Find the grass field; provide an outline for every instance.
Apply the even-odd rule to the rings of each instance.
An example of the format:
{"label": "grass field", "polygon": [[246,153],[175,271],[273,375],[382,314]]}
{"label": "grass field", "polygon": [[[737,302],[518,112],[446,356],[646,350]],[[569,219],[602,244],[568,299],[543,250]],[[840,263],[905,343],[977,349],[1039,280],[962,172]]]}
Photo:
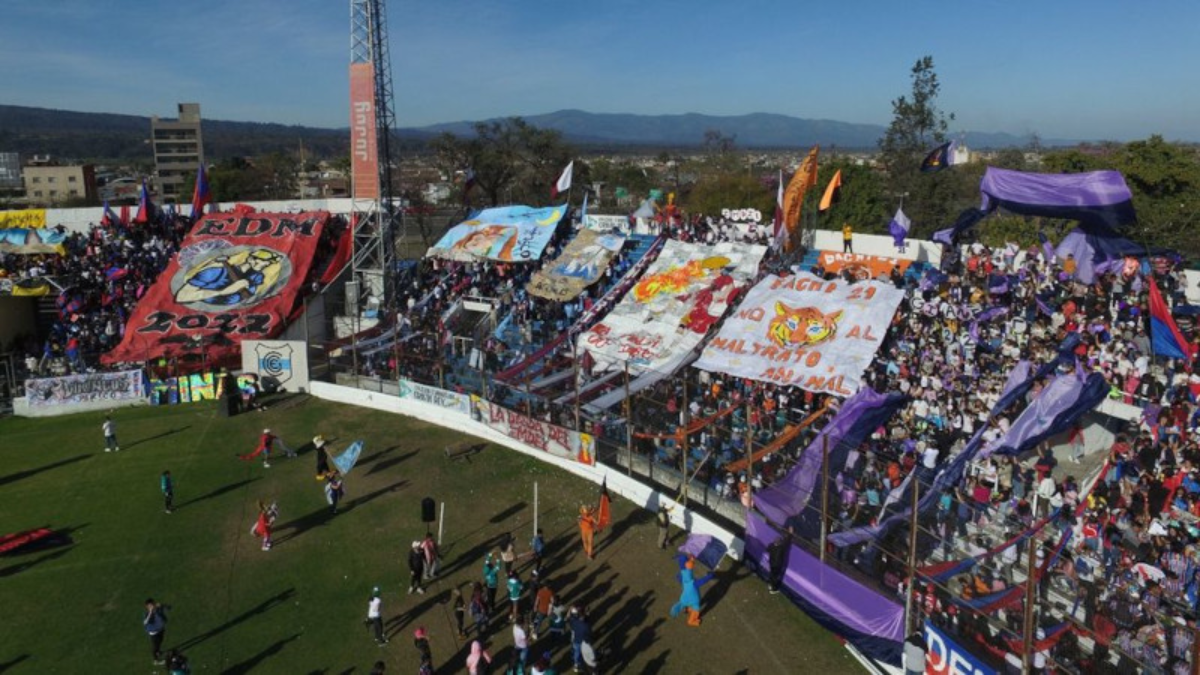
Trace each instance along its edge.
{"label": "grass field", "polygon": [[[0,534],[44,526],[71,532],[72,546],[0,557],[0,673],[152,673],[164,670],[151,664],[149,642],[139,623],[147,596],[171,606],[165,646],[183,649],[196,673],[366,674],[378,658],[388,663],[388,673],[416,673],[417,660],[410,633],[420,624],[428,627],[438,673],[463,673],[467,645],[456,639],[448,598],[452,587],[479,579],[483,555],[507,531],[526,549],[532,532],[534,482],[539,483],[540,524],[549,541],[548,581],[567,602],[587,604],[606,673],[848,673],[860,670],[834,638],[744,570],[726,562],[716,581],[703,588],[704,625],[696,630],[666,614],[678,596],[673,559],[655,546],[652,516],[617,498],[612,531],[600,537],[596,561],[588,562],[579,550],[574,518],[581,502],[595,503],[598,488],[518,453],[491,445],[467,461],[447,461],[441,448],[466,437],[410,419],[297,396],[261,413],[223,419],[208,405],[126,409],[114,414],[122,451],[102,452],[101,415],[90,414],[44,420],[0,420]],[[270,469],[234,457],[251,449],[264,425],[296,448],[322,432],[337,452],[358,437],[367,443],[361,461],[347,480],[343,511],[332,517],[314,475],[314,455],[274,460]],[[446,503],[443,574],[426,595],[405,595],[408,576],[404,558],[411,541],[424,535],[418,504],[425,495]],[[250,532],[259,499],[279,502],[274,550],[263,552]],[[390,645],[376,646],[362,623],[373,585],[382,587]],[[513,641],[507,623],[495,621],[487,643],[500,662],[506,662]],[[165,468],[176,478],[175,514],[164,513],[157,480]],[[570,671],[569,648],[554,650],[554,667]]]}

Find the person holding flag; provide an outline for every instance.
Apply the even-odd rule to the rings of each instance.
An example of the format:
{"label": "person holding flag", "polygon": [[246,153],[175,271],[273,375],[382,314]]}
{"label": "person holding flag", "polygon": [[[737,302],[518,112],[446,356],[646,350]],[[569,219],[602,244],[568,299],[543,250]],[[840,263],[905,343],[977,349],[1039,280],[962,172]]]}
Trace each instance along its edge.
{"label": "person holding flag", "polygon": [[611,523],[611,499],[607,487],[607,480],[605,476],[602,482],[596,516],[596,531],[602,533]]}
{"label": "person holding flag", "polygon": [[153,219],[154,213],[154,207],[151,201],[147,186],[143,179],[141,188],[138,209],[134,217],[133,222],[139,224],[147,224]]}
{"label": "person holding flag", "polygon": [[270,468],[269,460],[271,451],[274,444],[279,438],[272,433],[270,428],[264,428],[259,440],[257,447],[252,452],[237,456],[243,460],[251,460],[260,455],[263,457],[263,468]]}
{"label": "person holding flag", "polygon": [[594,558],[594,536],[596,529],[597,521],[594,508],[581,504],[578,522],[584,551],[590,561]]}

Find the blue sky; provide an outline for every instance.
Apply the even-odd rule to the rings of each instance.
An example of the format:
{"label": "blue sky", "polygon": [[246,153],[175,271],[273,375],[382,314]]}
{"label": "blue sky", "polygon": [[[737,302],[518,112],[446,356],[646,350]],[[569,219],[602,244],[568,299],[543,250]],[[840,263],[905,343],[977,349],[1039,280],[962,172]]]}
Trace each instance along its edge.
{"label": "blue sky", "polygon": [[[957,114],[954,129],[1039,134],[1048,138],[1128,140],[1159,132],[1171,139],[1200,140],[1200,1],[1170,0],[1144,4],[1103,0],[832,1],[809,3],[755,0],[603,0],[593,3],[535,0],[390,0],[388,7],[399,125],[411,126],[576,108],[594,112],[743,114],[755,111],[885,125],[891,118],[890,100],[909,91],[909,69],[921,55],[932,54],[942,85],[939,106]],[[349,2],[345,0],[210,0],[206,2],[55,0],[0,0],[0,103],[92,111],[171,116],[178,101],[199,101],[205,118],[346,127]]]}

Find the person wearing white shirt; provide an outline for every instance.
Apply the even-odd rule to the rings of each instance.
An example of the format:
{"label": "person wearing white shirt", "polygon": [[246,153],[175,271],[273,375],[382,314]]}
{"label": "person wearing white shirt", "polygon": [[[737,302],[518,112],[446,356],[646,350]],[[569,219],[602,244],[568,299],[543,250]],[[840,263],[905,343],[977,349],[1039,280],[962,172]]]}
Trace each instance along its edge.
{"label": "person wearing white shirt", "polygon": [[371,626],[374,632],[375,641],[380,645],[385,645],[388,641],[384,633],[382,617],[382,601],[379,587],[375,587],[372,592],[372,596],[369,601],[368,608],[367,621]]}
{"label": "person wearing white shirt", "polygon": [[512,628],[514,649],[516,650],[519,663],[519,669],[515,672],[523,672],[525,668],[528,657],[529,645],[528,635],[523,625],[522,617],[518,614]]}

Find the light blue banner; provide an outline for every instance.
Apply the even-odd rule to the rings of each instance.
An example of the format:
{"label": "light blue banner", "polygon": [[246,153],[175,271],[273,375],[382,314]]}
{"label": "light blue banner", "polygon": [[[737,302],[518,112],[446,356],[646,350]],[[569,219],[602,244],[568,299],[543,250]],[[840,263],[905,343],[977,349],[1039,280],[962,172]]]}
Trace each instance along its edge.
{"label": "light blue banner", "polygon": [[502,262],[532,262],[540,259],[559,222],[568,211],[565,205],[537,208],[514,206],[487,209],[450,229],[427,253],[427,257],[434,257],[465,261],[484,259]]}

